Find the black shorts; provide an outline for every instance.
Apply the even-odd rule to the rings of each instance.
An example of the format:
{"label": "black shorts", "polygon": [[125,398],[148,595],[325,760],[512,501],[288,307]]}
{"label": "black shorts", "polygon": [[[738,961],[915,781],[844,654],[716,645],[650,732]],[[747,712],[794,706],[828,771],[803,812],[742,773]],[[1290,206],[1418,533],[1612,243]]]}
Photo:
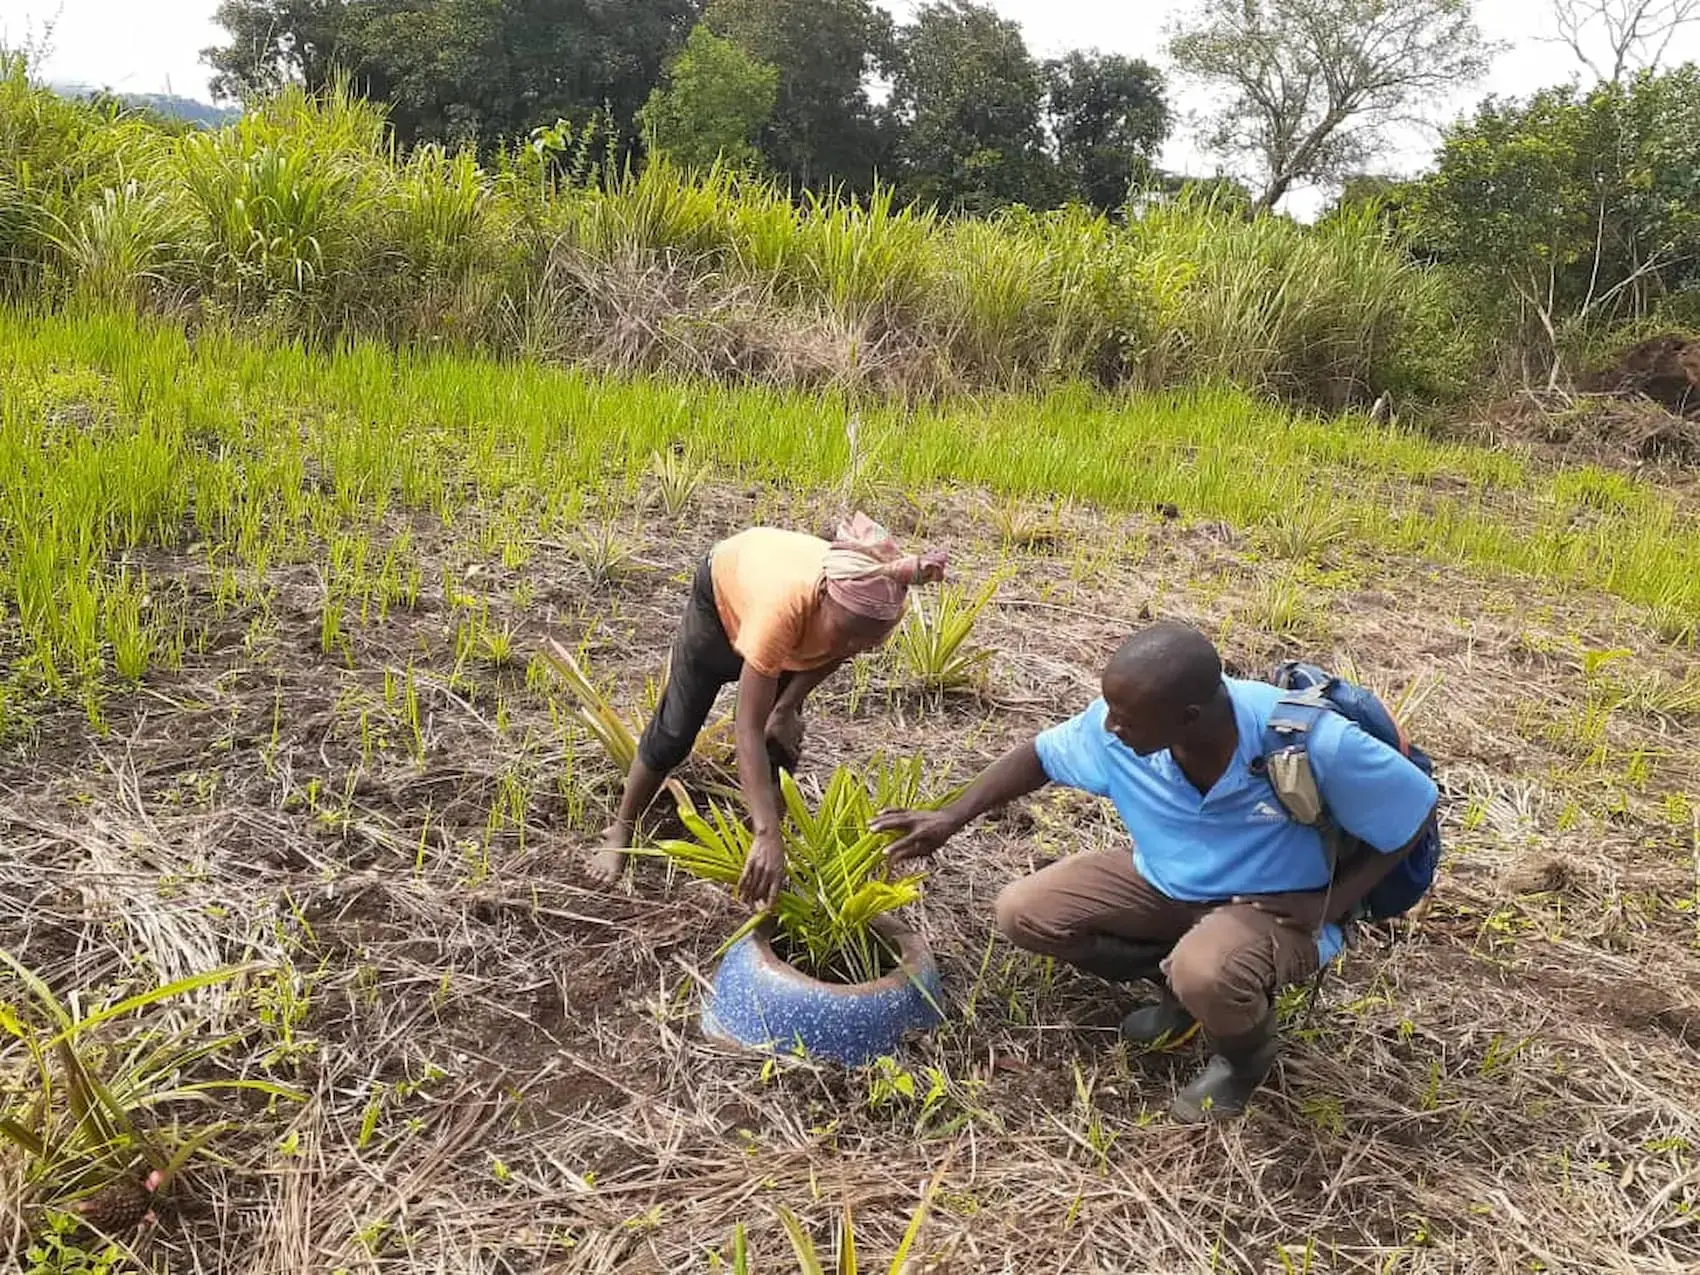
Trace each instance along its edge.
{"label": "black shorts", "polygon": [[[666,775],[688,758],[723,686],[738,682],[745,662],[732,646],[721,621],[713,587],[711,560],[705,556],[695,573],[685,612],[674,641],[668,681],[653,716],[646,725],[638,744],[638,758],[652,771]],[[792,768],[796,759],[770,755],[770,762]],[[790,677],[788,673],[780,678],[781,689]]]}

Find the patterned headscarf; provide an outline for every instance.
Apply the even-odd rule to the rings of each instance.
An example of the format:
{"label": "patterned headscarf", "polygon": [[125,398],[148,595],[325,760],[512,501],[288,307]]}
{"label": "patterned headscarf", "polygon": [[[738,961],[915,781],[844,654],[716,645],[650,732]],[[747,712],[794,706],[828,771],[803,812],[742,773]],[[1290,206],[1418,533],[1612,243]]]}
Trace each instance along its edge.
{"label": "patterned headscarf", "polygon": [[902,616],[911,584],[930,583],[943,580],[948,557],[943,550],[931,550],[918,555],[906,555],[884,528],[860,512],[840,526],[825,559],[824,572],[828,595],[848,611],[867,618],[882,621],[894,621]]}

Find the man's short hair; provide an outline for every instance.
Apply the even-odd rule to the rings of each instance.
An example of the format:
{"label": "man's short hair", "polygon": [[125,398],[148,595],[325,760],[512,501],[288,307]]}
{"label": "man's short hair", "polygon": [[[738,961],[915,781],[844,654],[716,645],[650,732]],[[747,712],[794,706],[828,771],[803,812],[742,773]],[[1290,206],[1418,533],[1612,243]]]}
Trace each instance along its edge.
{"label": "man's short hair", "polygon": [[1213,644],[1203,633],[1189,625],[1176,622],[1161,622],[1135,632],[1116,650],[1105,671],[1105,680],[1118,680],[1138,694],[1178,708],[1210,703],[1220,690],[1223,674],[1221,659]]}

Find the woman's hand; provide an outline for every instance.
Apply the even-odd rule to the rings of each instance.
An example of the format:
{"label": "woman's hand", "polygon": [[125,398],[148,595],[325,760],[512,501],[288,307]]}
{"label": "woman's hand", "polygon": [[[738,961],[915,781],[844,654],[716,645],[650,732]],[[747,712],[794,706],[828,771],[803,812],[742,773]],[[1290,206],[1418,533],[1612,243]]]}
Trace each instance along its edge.
{"label": "woman's hand", "polygon": [[773,907],[785,881],[785,856],[782,836],[776,831],[769,834],[758,834],[749,850],[738,887],[738,897],[759,911]]}
{"label": "woman's hand", "polygon": [[773,715],[777,696],[777,679],[763,674],[747,663],[740,678],[735,730],[740,787],[756,834],[739,881],[738,897],[756,908],[770,908],[784,882],[785,868],[779,795],[770,770],[765,729]]}

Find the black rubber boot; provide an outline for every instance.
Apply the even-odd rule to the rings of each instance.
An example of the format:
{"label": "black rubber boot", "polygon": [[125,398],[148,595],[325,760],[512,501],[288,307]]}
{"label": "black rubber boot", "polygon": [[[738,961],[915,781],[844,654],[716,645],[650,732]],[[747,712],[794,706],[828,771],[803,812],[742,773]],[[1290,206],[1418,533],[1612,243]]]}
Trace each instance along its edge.
{"label": "black rubber boot", "polygon": [[1204,1069],[1179,1092],[1172,1106],[1172,1114],[1177,1121],[1189,1124],[1232,1118],[1243,1114],[1252,1096],[1268,1076],[1279,1050],[1272,1013],[1256,1028],[1240,1037],[1213,1041],[1216,1050]]}
{"label": "black rubber boot", "polygon": [[1161,963],[1171,952],[1173,944],[1143,944],[1105,934],[1093,934],[1085,943],[1082,950],[1071,956],[1069,963],[1086,972],[1111,982],[1162,981]]}
{"label": "black rubber boot", "polygon": [[1120,1036],[1130,1044],[1146,1049],[1169,1049],[1178,1047],[1191,1039],[1198,1027],[1196,1020],[1165,986],[1159,1001],[1134,1009],[1124,1018],[1120,1026]]}

